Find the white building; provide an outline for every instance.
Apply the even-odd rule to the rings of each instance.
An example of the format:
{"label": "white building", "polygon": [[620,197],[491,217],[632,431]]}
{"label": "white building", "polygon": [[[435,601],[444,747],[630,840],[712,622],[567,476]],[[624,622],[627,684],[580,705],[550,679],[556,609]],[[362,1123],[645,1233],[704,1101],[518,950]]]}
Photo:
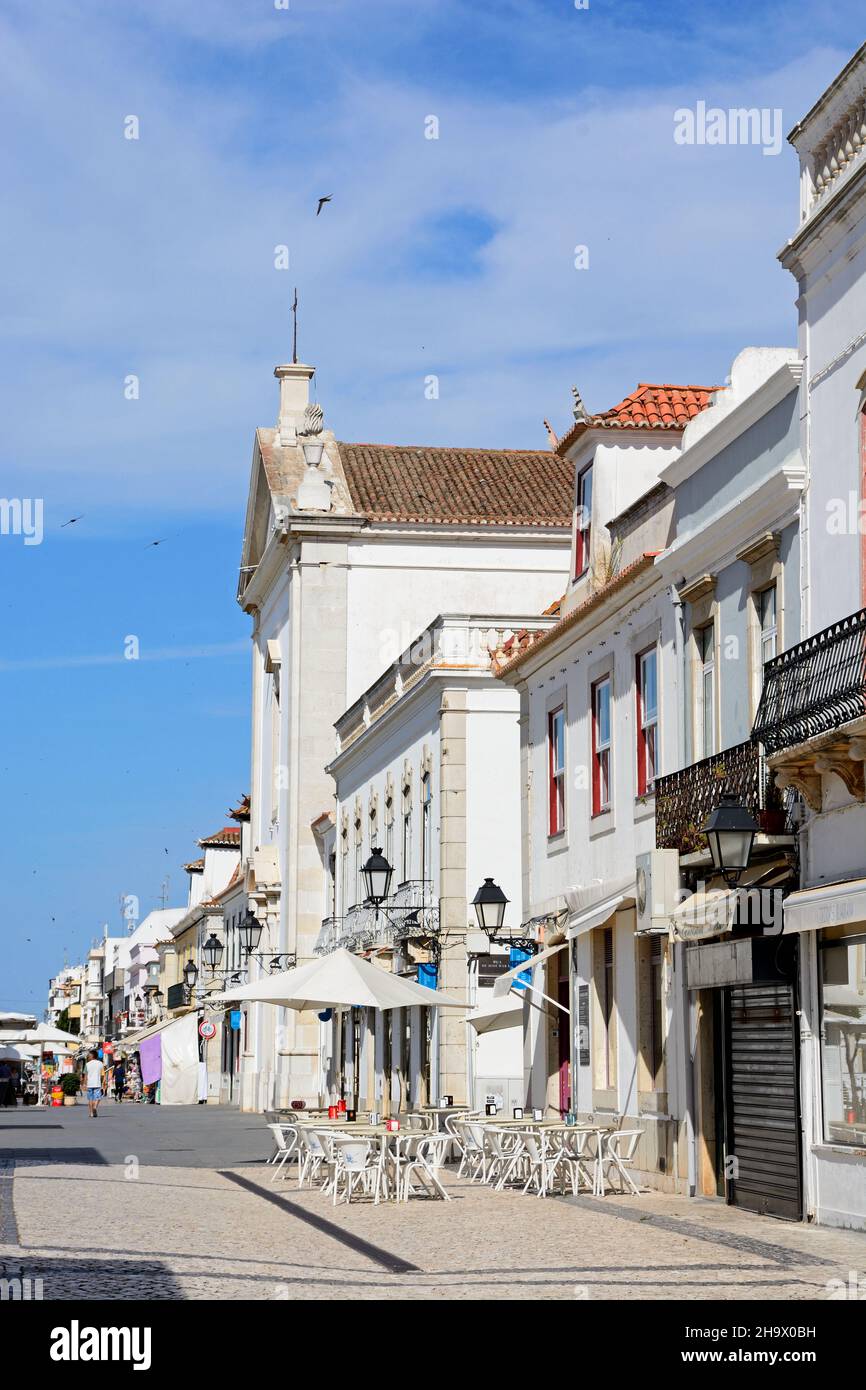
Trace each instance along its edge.
{"label": "white building", "polygon": [[[568,562],[571,507],[570,468],[552,453],[418,448],[340,443],[322,425],[321,410],[308,400],[314,368],[296,364],[278,367],[280,406],[277,426],[256,432],[238,599],[253,620],[251,850],[246,866],[247,895],[265,929],[261,950],[289,953],[300,962],[311,958],[321,927],[326,869],[319,829],[334,789],[324,769],[333,755],[333,724],[426,624],[440,612],[540,612],[561,593]],[[319,1024],[315,1017],[255,1005],[248,1007],[242,1073],[242,1105],[259,1109],[294,1099],[318,1100]]]}
{"label": "white building", "polygon": [[802,641],[770,663],[755,730],[781,783],[799,791],[805,815],[800,837],[802,890],[786,901],[785,932],[800,942],[800,1086],[803,1132],[804,1209],[812,1220],[842,1226],[866,1229],[866,719],[866,483],[866,48],[864,44],[789,136],[800,160],[800,225],[778,258],[796,278],[800,350],[804,364],[800,407],[803,453],[808,469],[803,566]]}
{"label": "white building", "polygon": [[[513,900],[520,896],[519,697],[495,678],[495,662],[518,630],[541,632],[553,626],[556,617],[502,619],[486,616],[439,615],[337,721],[338,752],[328,769],[336,783],[336,809],[320,829],[327,872],[318,954],[343,945],[370,956],[398,974],[440,987],[473,1008],[486,1002],[493,980],[512,963],[509,951],[479,938],[471,902],[484,877],[494,876]],[[420,1008],[345,1016],[343,1038],[336,1036],[336,1020],[325,1025],[323,1095],[346,1094],[351,1108],[387,1109],[435,1102],[443,1093],[476,1109],[495,1096],[504,1107],[523,1100],[521,1039],[511,1030],[476,1033],[463,1019]],[[363,865],[373,849],[379,848],[394,870],[390,895],[378,910],[364,903]]]}
{"label": "white building", "polygon": [[[738,355],[727,388],[644,387],[611,412],[588,418],[563,443],[574,459],[576,520],[572,577],[559,625],[537,640],[526,640],[502,674],[521,691],[524,715],[524,920],[547,916],[546,949],[532,975],[558,1007],[526,1017],[528,1104],[615,1120],[643,1131],[636,1160],[646,1180],[659,1187],[710,1194],[725,1190],[719,1109],[709,1079],[731,1061],[714,1026],[722,993],[702,984],[695,961],[705,961],[703,940],[733,929],[705,923],[689,937],[676,913],[707,870],[699,830],[727,781],[758,814],[766,811],[760,761],[748,738],[760,693],[762,661],[799,621],[798,511],[805,472],[799,454],[797,353],[786,349],[748,349]],[[791,836],[760,835],[755,852],[767,871],[790,877]],[[796,1123],[788,1138],[796,1151]]]}

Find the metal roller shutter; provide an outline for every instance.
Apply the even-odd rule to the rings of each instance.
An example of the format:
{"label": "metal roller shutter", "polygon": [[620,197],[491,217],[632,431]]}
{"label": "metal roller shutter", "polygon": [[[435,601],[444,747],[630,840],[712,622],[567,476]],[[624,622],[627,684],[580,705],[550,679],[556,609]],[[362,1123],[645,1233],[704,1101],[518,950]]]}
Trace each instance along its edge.
{"label": "metal roller shutter", "polygon": [[728,1200],[734,1204],[764,1214],[791,1220],[802,1219],[797,1061],[793,991],[791,985],[743,985],[726,989],[726,1015],[725,1082],[727,1114],[726,1158],[737,1158],[733,1176],[728,1180]]}

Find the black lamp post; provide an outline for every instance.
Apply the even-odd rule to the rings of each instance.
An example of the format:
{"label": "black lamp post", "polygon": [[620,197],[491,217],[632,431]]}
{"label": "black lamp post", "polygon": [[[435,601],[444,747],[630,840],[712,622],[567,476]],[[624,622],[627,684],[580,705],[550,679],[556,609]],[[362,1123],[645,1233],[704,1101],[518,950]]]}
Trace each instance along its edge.
{"label": "black lamp post", "polygon": [[393,869],[379,848],[374,847],[362,870],[367,898],[378,909],[388,896],[393,873]]}
{"label": "black lamp post", "polygon": [[500,934],[503,925],[508,900],[502,889],[488,876],[476,893],[472,901],[480,929],[492,940]]}
{"label": "black lamp post", "polygon": [[193,958],[190,957],[183,968],[184,984],[190,992],[194,989],[199,973],[198,968]]}
{"label": "black lamp post", "polygon": [[205,964],[209,971],[215,973],[222,957],[224,948],[222,943],[213,931],[201,950]]}
{"label": "black lamp post", "polygon": [[248,909],[244,918],[238,926],[238,934],[242,951],[247,958],[256,952],[263,932],[263,927],[252,911]]}
{"label": "black lamp post", "polygon": [[711,813],[702,829],[702,833],[706,836],[715,869],[729,887],[735,887],[748,865],[755,835],[759,828],[756,822],[747,809],[739,804],[736,797],[728,793],[723,793],[719,804]]}

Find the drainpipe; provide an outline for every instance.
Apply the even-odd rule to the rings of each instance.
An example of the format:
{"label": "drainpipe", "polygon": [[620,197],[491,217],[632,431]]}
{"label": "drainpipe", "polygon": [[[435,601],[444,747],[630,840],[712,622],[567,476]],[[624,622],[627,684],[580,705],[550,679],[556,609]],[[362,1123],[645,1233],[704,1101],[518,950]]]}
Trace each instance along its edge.
{"label": "drainpipe", "polygon": [[[697,1188],[697,1147],[695,1125],[694,1047],[695,1033],[692,1003],[686,981],[685,946],[675,942],[672,963],[677,985],[675,999],[682,1042],[682,1066],[683,1098],[687,1154],[687,1184],[689,1196],[695,1196]],[[675,697],[677,712],[677,764],[683,766],[686,754],[686,717],[685,620],[684,607],[677,584],[671,584],[669,591],[674,613]],[[679,587],[685,581],[680,578]]]}

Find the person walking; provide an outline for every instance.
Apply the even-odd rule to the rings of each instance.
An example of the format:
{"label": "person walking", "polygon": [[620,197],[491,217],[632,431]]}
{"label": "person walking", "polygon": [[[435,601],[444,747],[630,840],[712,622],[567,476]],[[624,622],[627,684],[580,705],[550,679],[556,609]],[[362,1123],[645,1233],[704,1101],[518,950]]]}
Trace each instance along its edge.
{"label": "person walking", "polygon": [[113,1070],[114,1094],[115,1102],[119,1103],[122,1102],[125,1086],[125,1066],[122,1059],[118,1059],[115,1064]]}
{"label": "person walking", "polygon": [[98,1104],[103,1095],[102,1086],[102,1066],[96,1051],[92,1051],[85,1066],[87,1095],[89,1114],[91,1118],[97,1118]]}

